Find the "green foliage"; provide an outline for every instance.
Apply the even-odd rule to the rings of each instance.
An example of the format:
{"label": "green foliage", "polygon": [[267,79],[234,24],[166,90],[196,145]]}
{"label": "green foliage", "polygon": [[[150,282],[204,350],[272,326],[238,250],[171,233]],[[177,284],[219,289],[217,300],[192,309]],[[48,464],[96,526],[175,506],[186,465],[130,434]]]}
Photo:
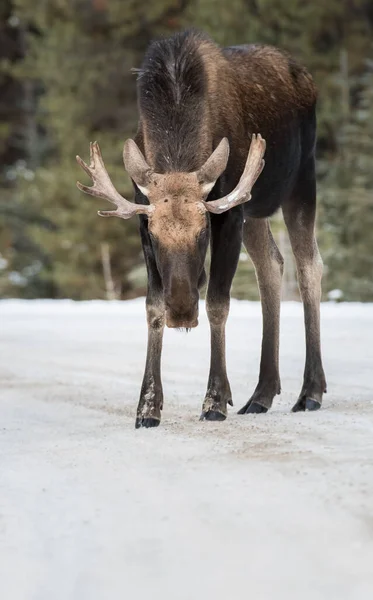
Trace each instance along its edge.
{"label": "green foliage", "polygon": [[[319,236],[326,269],[324,291],[340,288],[346,299],[373,300],[373,251],[370,232],[373,224],[373,172],[371,168],[373,152],[373,62],[372,46],[373,12],[370,0],[314,0],[232,0],[228,3],[217,0],[156,0],[148,4],[132,0],[52,0],[36,3],[25,0],[4,0],[0,13],[0,256],[0,296],[93,298],[108,296],[108,283],[103,270],[104,253],[109,250],[112,285],[118,297],[129,297],[145,293],[146,279],[136,222],[98,219],[95,210],[106,207],[96,199],[79,194],[74,185],[78,178],[86,182],[86,177],[74,162],[77,153],[87,160],[90,140],[98,139],[110,174],[123,195],[131,198],[133,193],[121,161],[122,141],[135,134],[137,121],[135,82],[131,69],[140,65],[144,52],[151,39],[191,25],[204,29],[220,44],[267,43],[280,46],[295,55],[310,69],[320,90],[318,109],[319,133],[318,145],[319,171]],[[243,253],[232,294],[241,297],[257,298],[255,275],[250,261],[245,261]],[[280,235],[282,226],[275,220],[275,236]]]}
{"label": "green foliage", "polygon": [[[25,128],[24,143],[30,175],[27,181],[17,175],[10,210],[18,213],[18,227],[5,210],[8,242],[3,245],[7,266],[0,279],[0,292],[4,295],[14,294],[30,296],[30,273],[33,274],[33,294],[80,299],[106,296],[102,262],[102,246],[107,243],[110,251],[111,273],[117,297],[127,297],[145,290],[144,280],[133,290],[131,272],[142,260],[136,222],[97,219],[97,208],[107,208],[104,203],[79,194],[75,186],[76,179],[87,179],[75,162],[77,152],[86,157],[89,153],[89,140],[99,139],[106,163],[113,178],[124,195],[132,196],[132,188],[121,161],[123,139],[135,133],[137,120],[135,87],[131,67],[139,64],[150,37],[138,31],[146,10],[133,1],[123,15],[123,2],[74,3],[58,0],[31,6],[28,0],[19,0],[14,7],[14,16],[24,28],[31,27],[27,37],[27,52],[21,61],[15,62],[11,71],[13,78],[18,81],[24,98],[31,81],[34,93],[38,93],[37,109],[32,116],[32,127]],[[148,26],[163,16],[171,2],[159,2],[156,8],[147,12]],[[14,248],[19,235],[30,242],[24,252]],[[142,38],[142,43],[132,43],[136,34]]]}
{"label": "green foliage", "polygon": [[358,80],[360,90],[357,95],[355,108],[341,128],[338,138],[338,153],[335,160],[324,165],[327,172],[322,190],[322,203],[323,211],[320,220],[324,230],[323,238],[325,247],[324,255],[328,270],[328,286],[342,290],[346,300],[373,300],[373,240],[371,233],[373,226],[373,172],[372,168],[373,146],[373,53],[372,58],[366,62],[366,70]]}

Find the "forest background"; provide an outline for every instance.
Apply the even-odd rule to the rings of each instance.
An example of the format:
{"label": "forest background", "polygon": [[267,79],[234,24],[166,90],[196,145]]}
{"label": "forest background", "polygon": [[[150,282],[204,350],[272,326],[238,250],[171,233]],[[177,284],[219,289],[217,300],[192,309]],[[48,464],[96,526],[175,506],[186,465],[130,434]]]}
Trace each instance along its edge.
{"label": "forest background", "polygon": [[[155,38],[167,36],[188,26],[205,30],[219,44],[265,43],[275,45],[288,51],[309,68],[318,86],[318,237],[324,262],[324,298],[373,302],[373,0],[155,0],[144,2],[131,0],[0,0],[0,297],[89,299],[94,298],[132,298],[146,292],[146,275],[136,220],[98,219],[96,210],[106,207],[76,190],[75,181],[83,176],[75,161],[76,153],[87,159],[89,140],[99,140],[109,172],[122,194],[132,200],[132,187],[121,162],[122,146],[125,139],[135,134],[137,122],[136,78],[131,69],[139,67],[148,44]],[[280,216],[272,218],[276,238],[287,262],[283,294],[286,299],[297,298],[295,273],[288,241]],[[233,297],[254,299],[258,297],[253,268],[243,250],[234,284]]]}

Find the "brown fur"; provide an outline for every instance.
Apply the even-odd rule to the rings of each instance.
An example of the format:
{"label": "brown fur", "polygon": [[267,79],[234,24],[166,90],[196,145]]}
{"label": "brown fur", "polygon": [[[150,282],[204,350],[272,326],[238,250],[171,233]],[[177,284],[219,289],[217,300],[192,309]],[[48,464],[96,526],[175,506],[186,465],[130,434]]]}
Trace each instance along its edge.
{"label": "brown fur", "polygon": [[289,56],[275,48],[267,46],[253,46],[245,46],[244,49],[227,49],[226,53],[238,85],[241,102],[247,116],[254,126],[259,127],[264,136],[283,120],[300,111],[310,109],[316,101],[317,93],[312,78],[305,68],[294,61]]}
{"label": "brown fur", "polygon": [[202,199],[201,186],[198,181],[196,173],[173,173],[175,174],[154,175],[148,189],[148,196],[150,203],[156,207],[149,221],[148,225],[150,233],[161,241],[163,247],[170,249],[194,249],[199,232],[206,226],[206,218],[205,211],[198,201]]}
{"label": "brown fur", "polygon": [[[223,137],[228,136],[231,152],[225,177],[232,189],[236,185],[244,166],[252,133],[260,132],[268,143],[266,162],[272,163],[273,149],[282,143],[281,133],[289,124],[314,107],[317,95],[316,88],[308,71],[284,52],[270,46],[250,45],[237,47],[219,48],[212,40],[196,32],[189,32],[184,39],[185,54],[184,63],[192,62],[194,70],[186,71],[182,84],[177,83],[177,69],[172,73],[173,58],[164,58],[163,72],[170,70],[174,88],[184,85],[184,95],[179,105],[170,106],[170,113],[159,114],[159,104],[164,104],[166,100],[158,90],[167,87],[168,76],[161,73],[150,75],[154,67],[155,59],[149,64],[145,63],[139,79],[140,119],[136,140],[150,166],[158,173],[191,172],[200,168]],[[186,90],[197,78],[201,78],[200,87],[190,99]],[[273,212],[278,206],[274,200],[269,200],[268,214]],[[271,188],[267,169],[265,170],[267,185]],[[185,123],[189,125],[178,134],[178,127],[185,127]],[[259,186],[266,185],[262,176]],[[179,146],[181,137],[183,142],[181,151]],[[260,210],[266,211],[262,201]],[[260,214],[251,216],[269,216]]]}

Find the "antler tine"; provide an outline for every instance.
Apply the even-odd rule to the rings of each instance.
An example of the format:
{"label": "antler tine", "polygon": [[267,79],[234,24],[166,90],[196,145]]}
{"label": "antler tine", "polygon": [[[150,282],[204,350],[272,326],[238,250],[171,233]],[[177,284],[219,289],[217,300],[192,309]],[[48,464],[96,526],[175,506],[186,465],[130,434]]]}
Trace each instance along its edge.
{"label": "antler tine", "polygon": [[249,150],[248,159],[246,164],[244,174],[247,168],[247,173],[251,183],[251,188],[252,188],[263,169],[265,164],[263,157],[265,152],[266,147],[266,143],[260,134],[253,134],[252,139]]}
{"label": "antler tine", "polygon": [[98,211],[99,215],[104,217],[115,216],[125,219],[132,217],[133,215],[141,213],[146,214],[150,214],[154,208],[150,205],[141,205],[130,202],[120,195],[115,188],[109,176],[105,167],[99,146],[97,142],[90,142],[90,163],[89,167],[78,155],[76,158],[77,162],[90,177],[94,184],[90,187],[77,182],[77,187],[82,191],[93,196],[105,199],[118,207],[115,211]]}
{"label": "antler tine", "polygon": [[220,199],[203,203],[208,211],[216,214],[220,214],[230,209],[251,199],[251,191],[256,181],[263,170],[265,162],[263,158],[265,151],[266,143],[260,134],[253,134],[245,167],[238,184],[233,191]]}

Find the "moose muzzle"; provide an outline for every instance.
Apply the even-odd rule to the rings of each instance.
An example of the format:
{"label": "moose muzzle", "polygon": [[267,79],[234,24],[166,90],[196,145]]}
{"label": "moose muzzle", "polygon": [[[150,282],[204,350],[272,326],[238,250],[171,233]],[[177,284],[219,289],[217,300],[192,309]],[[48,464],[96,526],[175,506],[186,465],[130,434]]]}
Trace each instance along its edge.
{"label": "moose muzzle", "polygon": [[198,290],[192,290],[187,281],[178,281],[173,279],[170,286],[165,291],[166,325],[170,328],[184,328],[189,329],[198,326],[198,303],[199,297]]}

